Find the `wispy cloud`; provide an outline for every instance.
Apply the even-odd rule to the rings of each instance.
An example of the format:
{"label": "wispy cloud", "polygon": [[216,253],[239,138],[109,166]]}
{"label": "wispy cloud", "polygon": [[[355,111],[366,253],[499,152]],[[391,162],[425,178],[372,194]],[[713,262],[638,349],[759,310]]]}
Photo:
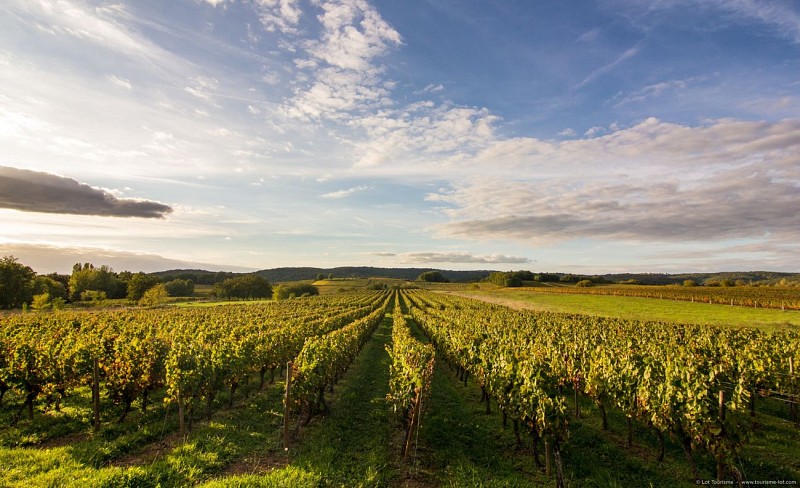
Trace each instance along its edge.
{"label": "wispy cloud", "polygon": [[121,78],[117,76],[113,75],[109,75],[107,78],[110,82],[116,86],[127,90],[131,90],[132,86],[129,80]]}
{"label": "wispy cloud", "polygon": [[522,264],[531,263],[530,259],[525,257],[511,256],[499,254],[487,255],[479,255],[468,252],[411,252],[403,253],[381,252],[371,252],[370,255],[381,257],[391,257],[405,263],[460,263],[483,264]]}
{"label": "wispy cloud", "polygon": [[611,71],[619,65],[629,59],[635,56],[639,53],[639,47],[631,47],[611,62],[601,67],[594,70],[577,85],[577,88],[582,88],[602,76]]}
{"label": "wispy cloud", "polygon": [[348,189],[331,192],[320,195],[321,198],[338,199],[345,198],[350,196],[354,194],[368,189],[368,186],[360,186],[354,187]]}

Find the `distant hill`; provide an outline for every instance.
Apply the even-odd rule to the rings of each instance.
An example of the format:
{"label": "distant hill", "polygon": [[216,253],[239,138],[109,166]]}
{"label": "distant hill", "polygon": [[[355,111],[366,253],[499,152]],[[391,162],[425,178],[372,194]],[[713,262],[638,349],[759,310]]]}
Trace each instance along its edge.
{"label": "distant hill", "polygon": [[[335,278],[391,278],[407,280],[415,280],[422,273],[428,271],[437,271],[450,281],[460,283],[481,281],[490,275],[491,270],[456,271],[431,268],[398,268],[352,267],[318,268],[314,267],[284,267],[256,271],[270,283],[309,280],[314,280],[319,274],[327,277],[331,275]],[[699,284],[724,280],[741,280],[747,283],[773,284],[781,280],[800,281],[800,273],[791,273],[760,271],[741,272],[695,273],[670,274],[660,273],[625,273],[594,275],[587,275],[586,277],[602,278],[605,282],[615,283],[633,281],[643,284],[654,285],[681,284],[686,280],[692,280]],[[184,270],[177,269],[152,273],[165,281],[176,279],[191,279],[196,284],[212,284],[243,273],[219,272],[192,269]],[[568,273],[547,273],[558,278]]]}
{"label": "distant hill", "polygon": [[427,271],[438,271],[446,278],[452,282],[465,282],[480,281],[492,272],[487,270],[471,271],[463,271],[441,270],[430,268],[392,268],[358,267],[317,268],[307,267],[288,267],[286,268],[275,268],[256,272],[270,282],[276,282],[306,280],[313,280],[320,274],[327,276],[331,275],[335,278],[391,278],[409,280],[416,280],[419,275]]}
{"label": "distant hill", "polygon": [[[488,270],[464,271],[441,270],[430,268],[391,268],[357,267],[316,268],[314,267],[284,267],[257,271],[256,273],[272,283],[292,281],[313,280],[320,274],[326,277],[331,275],[335,278],[391,278],[409,280],[415,280],[422,273],[428,271],[438,271],[446,278],[452,282],[467,282],[480,281],[492,272]],[[212,284],[242,273],[214,272],[194,269],[190,270],[170,270],[152,273],[165,281],[176,279],[191,279],[197,284]]]}
{"label": "distant hill", "polygon": [[611,282],[621,282],[633,280],[643,284],[659,285],[674,284],[681,284],[686,280],[692,280],[699,284],[707,282],[718,282],[724,280],[742,280],[747,283],[755,283],[772,284],[782,279],[793,281],[800,280],[800,273],[791,273],[760,271],[748,271],[746,272],[691,273],[675,274],[633,273],[610,274],[600,275],[604,279]]}

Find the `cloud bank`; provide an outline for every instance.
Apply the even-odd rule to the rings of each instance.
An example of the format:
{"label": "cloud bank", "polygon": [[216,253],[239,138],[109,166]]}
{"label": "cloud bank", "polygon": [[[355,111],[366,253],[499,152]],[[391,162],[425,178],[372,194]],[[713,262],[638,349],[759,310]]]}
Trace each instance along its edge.
{"label": "cloud bank", "polygon": [[473,254],[468,252],[413,252],[403,253],[381,252],[375,252],[369,254],[380,257],[391,257],[400,259],[402,262],[413,263],[465,263],[488,264],[523,264],[532,262],[529,258],[495,254],[486,256]]}
{"label": "cloud bank", "polygon": [[161,203],[143,200],[120,199],[105,191],[88,186],[73,179],[47,173],[0,166],[0,207],[29,212],[125,217],[154,218],[163,218],[172,211],[171,207]]}

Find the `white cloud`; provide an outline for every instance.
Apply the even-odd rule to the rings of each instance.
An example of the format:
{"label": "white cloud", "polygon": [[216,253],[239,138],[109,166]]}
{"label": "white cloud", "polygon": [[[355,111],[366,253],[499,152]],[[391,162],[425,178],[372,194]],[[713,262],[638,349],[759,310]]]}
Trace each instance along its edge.
{"label": "white cloud", "polygon": [[370,187],[364,186],[358,186],[347,189],[331,192],[320,195],[321,198],[338,199],[345,198],[354,194],[368,189]]}
{"label": "white cloud", "polygon": [[[443,234],[462,238],[491,239],[509,238],[541,243],[553,239],[599,238],[656,241],[712,241],[724,238],[749,238],[767,235],[798,237],[800,214],[794,211],[800,203],[800,121],[790,120],[773,123],[718,120],[699,127],[684,126],[648,119],[635,126],[592,139],[551,142],[528,139],[498,141],[466,164],[494,164],[494,178],[476,177],[456,184],[448,191],[434,193],[427,199],[455,206],[440,210],[452,220],[440,228]],[[533,168],[527,178],[520,168]]]}
{"label": "white cloud", "polygon": [[384,21],[376,10],[364,0],[338,0],[317,3],[324,13],[318,17],[324,30],[319,38],[300,43],[308,58],[295,60],[299,69],[311,70],[309,82],[296,87],[294,97],[287,103],[286,112],[293,117],[315,119],[342,119],[352,112],[384,106],[390,103],[385,81],[380,78],[382,68],[375,63],[375,59],[387,53],[390,48],[401,43],[401,36]]}
{"label": "white cloud", "polygon": [[612,61],[598,68],[593,71],[577,85],[577,88],[582,88],[596,79],[611,71],[625,61],[635,56],[639,53],[639,47],[631,47]]}
{"label": "white cloud", "polygon": [[118,77],[114,75],[109,75],[107,78],[110,82],[116,86],[127,90],[131,90],[132,86],[129,80]]}
{"label": "white cloud", "polygon": [[301,17],[302,13],[297,0],[256,0],[257,10],[260,22],[268,32],[278,31],[286,33],[297,33],[297,27]]}

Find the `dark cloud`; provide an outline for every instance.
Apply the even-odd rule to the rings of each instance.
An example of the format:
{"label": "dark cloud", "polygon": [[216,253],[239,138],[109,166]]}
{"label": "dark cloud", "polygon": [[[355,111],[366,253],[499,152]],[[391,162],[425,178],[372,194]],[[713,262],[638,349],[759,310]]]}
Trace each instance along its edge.
{"label": "dark cloud", "polygon": [[46,173],[0,166],[0,207],[30,212],[125,217],[162,218],[173,210],[170,206],[156,202],[140,200],[120,199],[104,191],[79,182],[73,179]]}

